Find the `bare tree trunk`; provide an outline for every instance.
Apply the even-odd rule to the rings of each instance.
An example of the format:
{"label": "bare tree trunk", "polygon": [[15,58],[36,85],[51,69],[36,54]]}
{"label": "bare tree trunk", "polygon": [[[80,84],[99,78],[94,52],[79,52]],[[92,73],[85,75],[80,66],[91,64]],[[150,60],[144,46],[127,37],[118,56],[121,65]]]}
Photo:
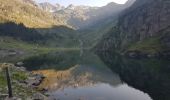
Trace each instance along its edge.
{"label": "bare tree trunk", "polygon": [[11,79],[10,80],[9,70],[7,66],[5,69],[6,72],[6,76],[8,88],[8,92],[9,98],[13,97],[12,92]]}

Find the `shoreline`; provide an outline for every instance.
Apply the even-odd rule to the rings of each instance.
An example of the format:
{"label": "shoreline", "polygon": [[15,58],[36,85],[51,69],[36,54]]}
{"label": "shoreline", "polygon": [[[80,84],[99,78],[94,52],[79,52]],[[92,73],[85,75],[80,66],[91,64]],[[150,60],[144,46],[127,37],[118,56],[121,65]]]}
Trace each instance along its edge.
{"label": "shoreline", "polygon": [[[4,82],[2,83],[4,84],[0,84],[0,93],[4,95],[0,95],[0,99],[9,100],[22,100],[26,99],[35,100],[48,100],[48,97],[44,94],[46,90],[38,90],[38,86],[41,84],[45,77],[41,74],[36,74],[25,69],[25,67],[21,66],[20,66],[16,64],[15,65],[10,63],[0,63],[0,81]],[[10,66],[9,68],[12,86],[13,94],[14,95],[13,98],[8,98],[7,90],[7,86],[4,72],[2,66],[2,64],[5,64]]]}

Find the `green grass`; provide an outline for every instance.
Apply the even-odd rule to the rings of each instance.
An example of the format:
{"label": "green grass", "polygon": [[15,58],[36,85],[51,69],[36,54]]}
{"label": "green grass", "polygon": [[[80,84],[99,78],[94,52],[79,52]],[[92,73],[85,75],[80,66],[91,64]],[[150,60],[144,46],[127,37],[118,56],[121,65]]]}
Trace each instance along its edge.
{"label": "green grass", "polygon": [[23,60],[28,58],[32,56],[37,56],[43,54],[48,54],[49,52],[53,52],[68,51],[79,51],[80,49],[81,48],[71,47],[73,48],[69,47],[68,48],[62,47],[49,47],[41,45],[33,44],[24,42],[20,40],[16,40],[12,38],[6,37],[0,37],[0,49],[5,49],[2,51],[12,50],[24,53],[22,54],[16,55],[12,57],[10,56],[6,56],[5,58],[1,59],[0,58],[0,62],[4,62],[15,63]]}
{"label": "green grass", "polygon": [[[1,69],[0,71],[0,94],[3,93],[1,94],[6,94],[7,92],[7,88],[6,90],[7,84],[5,76],[5,74]],[[1,98],[0,97],[0,99],[1,99]]]}
{"label": "green grass", "polygon": [[142,41],[140,41],[136,43],[130,45],[128,49],[130,51],[136,50],[139,51],[146,53],[152,53],[150,54],[155,53],[162,51],[164,48],[165,47],[161,44],[160,39],[159,37],[154,37],[152,38],[146,39]]}
{"label": "green grass", "polygon": [[22,100],[26,99],[27,97],[31,97],[32,95],[36,93],[36,91],[30,88],[24,87],[21,86],[16,83],[13,83],[14,87],[13,88],[14,94],[13,92],[14,96],[18,96],[18,97],[22,98]]}
{"label": "green grass", "polygon": [[13,77],[14,80],[26,80],[28,76],[27,73],[23,72],[19,72],[18,74],[18,72],[14,72],[12,77]]}
{"label": "green grass", "polygon": [[5,87],[6,83],[6,80],[2,72],[0,72],[0,88],[1,88]]}
{"label": "green grass", "polygon": [[8,37],[0,37],[0,40],[3,40],[1,41],[0,42],[0,48],[3,49],[17,49],[26,51],[31,52],[46,53],[46,52],[55,51],[67,51],[74,50],[78,50],[80,49],[75,47],[71,48],[72,47],[67,48],[63,47],[64,48],[60,47],[59,48],[55,47],[51,47],[45,46],[34,44],[24,42],[20,40],[16,40],[12,38]]}
{"label": "green grass", "polygon": [[[12,67],[11,69],[10,67],[10,71],[9,69],[11,76],[11,80],[12,84],[13,94],[14,96],[19,97],[23,99],[24,99],[31,96],[35,93],[36,93],[36,90],[31,88],[25,87],[21,85],[20,85],[15,81],[23,81],[28,78],[28,73],[24,71],[22,71]],[[6,86],[7,88],[7,83],[5,78],[5,74],[4,70],[1,70],[0,73],[0,93],[5,94],[7,94],[7,90]],[[2,99],[1,97],[0,99]]]}

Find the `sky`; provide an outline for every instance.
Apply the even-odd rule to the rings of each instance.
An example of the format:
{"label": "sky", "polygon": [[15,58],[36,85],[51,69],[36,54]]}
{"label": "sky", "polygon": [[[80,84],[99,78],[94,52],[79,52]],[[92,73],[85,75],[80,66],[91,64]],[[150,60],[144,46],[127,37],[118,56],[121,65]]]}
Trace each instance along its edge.
{"label": "sky", "polygon": [[37,0],[35,1],[42,2],[49,2],[53,4],[58,3],[61,5],[66,6],[71,5],[69,4],[78,5],[83,5],[92,6],[96,6],[100,7],[106,5],[111,2],[120,3],[118,4],[123,4],[128,0]]}

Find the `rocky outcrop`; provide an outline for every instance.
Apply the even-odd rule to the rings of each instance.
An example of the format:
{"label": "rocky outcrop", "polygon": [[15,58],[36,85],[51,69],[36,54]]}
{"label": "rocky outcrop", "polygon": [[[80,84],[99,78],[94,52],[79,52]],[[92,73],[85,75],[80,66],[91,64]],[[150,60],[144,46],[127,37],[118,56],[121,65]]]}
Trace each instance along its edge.
{"label": "rocky outcrop", "polygon": [[[0,63],[0,91],[1,95],[0,93],[0,99],[5,100],[48,100],[47,97],[40,93],[41,92],[37,90],[38,85],[40,85],[44,78],[45,77],[41,74],[35,74],[31,72],[28,72],[24,67],[18,66],[13,65],[15,64],[6,63],[2,63],[2,64]],[[6,82],[3,81],[6,81],[3,74],[4,72],[4,67],[8,67],[9,69],[12,85],[13,96],[15,97],[11,98],[8,98],[8,94],[6,94],[7,92]]]}
{"label": "rocky outcrop", "polygon": [[[98,49],[105,48],[117,49],[117,50],[125,52],[129,50],[133,50],[133,51],[137,50],[141,52],[145,51],[150,53],[155,52],[153,53],[168,52],[170,49],[170,35],[169,37],[170,31],[170,19],[169,21],[170,15],[170,1],[168,0],[137,0],[132,6],[124,11],[119,18],[119,20],[116,28],[119,32],[112,30],[108,33],[106,38],[111,38],[113,42],[111,44],[109,40],[103,39],[98,45]],[[111,36],[116,36],[116,38],[115,38]],[[109,43],[109,45],[104,45],[108,43]],[[141,50],[144,49],[146,50]]]}
{"label": "rocky outcrop", "polygon": [[45,77],[41,74],[33,74],[29,76],[25,81],[25,82],[28,86],[35,87],[39,86]]}
{"label": "rocky outcrop", "polygon": [[[125,13],[124,15],[120,17],[118,27],[119,25],[119,30],[121,31],[120,36],[123,37],[122,40],[122,45],[126,45],[126,43],[131,42],[141,41],[147,38],[159,35],[161,35],[163,34],[159,32],[166,29],[170,26],[170,19],[169,21],[170,15],[170,2],[167,0],[148,0],[148,3],[146,3],[140,6],[135,9],[133,9],[133,6],[129,9],[128,13]],[[139,4],[137,3],[141,1],[138,1],[135,4]],[[134,5],[135,6],[137,5]]]}
{"label": "rocky outcrop", "polygon": [[64,8],[64,6],[62,6],[59,4],[53,5],[47,2],[43,2],[45,3],[40,3],[39,6],[42,10],[44,10],[48,12],[55,12],[61,10],[65,9]]}
{"label": "rocky outcrop", "polygon": [[7,22],[14,22],[18,24],[21,23],[25,24],[23,25],[30,28],[49,28],[49,27],[57,25],[57,26],[62,25],[66,25],[62,19],[58,19],[60,18],[56,17],[55,20],[51,13],[45,12],[43,10],[39,9],[37,4],[32,0],[4,0],[0,0],[0,10],[1,14],[0,19],[1,24]]}

